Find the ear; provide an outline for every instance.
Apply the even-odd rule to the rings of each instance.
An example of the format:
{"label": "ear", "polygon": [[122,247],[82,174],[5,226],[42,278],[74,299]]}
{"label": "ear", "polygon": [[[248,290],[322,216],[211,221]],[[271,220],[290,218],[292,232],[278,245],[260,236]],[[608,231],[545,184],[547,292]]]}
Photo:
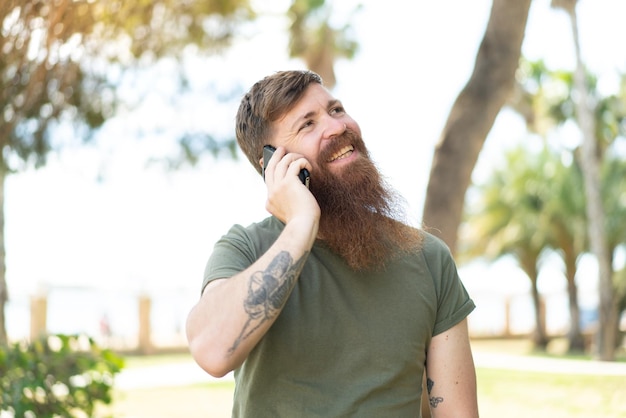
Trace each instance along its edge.
{"label": "ear", "polygon": [[259,164],[261,168],[262,171],[264,167],[264,160],[262,156],[259,160]]}

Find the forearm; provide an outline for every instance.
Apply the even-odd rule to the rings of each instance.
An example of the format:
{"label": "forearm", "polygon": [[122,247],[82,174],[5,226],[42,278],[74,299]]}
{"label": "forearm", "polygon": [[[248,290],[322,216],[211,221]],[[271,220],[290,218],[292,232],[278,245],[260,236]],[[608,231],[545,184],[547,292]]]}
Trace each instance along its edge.
{"label": "forearm", "polygon": [[269,250],[247,269],[232,277],[224,280],[216,280],[208,285],[199,301],[190,312],[187,322],[187,334],[191,353],[200,366],[212,375],[221,376],[239,366],[271,326],[280,313],[290,294],[300,273],[315,239],[317,223],[309,224],[305,222],[293,222],[287,225],[277,240]]}

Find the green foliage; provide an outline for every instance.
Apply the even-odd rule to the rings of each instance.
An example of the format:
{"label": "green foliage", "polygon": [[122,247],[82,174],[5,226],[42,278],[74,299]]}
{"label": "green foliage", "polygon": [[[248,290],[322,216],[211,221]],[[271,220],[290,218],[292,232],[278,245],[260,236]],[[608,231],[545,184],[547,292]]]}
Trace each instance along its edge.
{"label": "green foliage", "polygon": [[547,149],[535,153],[521,146],[507,153],[503,166],[496,169],[485,184],[477,185],[472,189],[478,194],[474,204],[467,207],[465,215],[467,222],[467,238],[460,242],[460,258],[469,258],[481,255],[492,260],[508,254],[517,258],[520,265],[534,270],[538,256],[548,245],[547,233],[551,214],[548,210],[555,192],[555,178],[560,168],[558,158]]}
{"label": "green foliage", "polygon": [[[475,201],[465,209],[467,237],[461,244],[461,257],[475,257],[481,255],[494,259],[514,252],[518,247],[535,248],[538,254],[544,247],[565,251],[569,246],[577,257],[590,249],[587,234],[587,221],[581,169],[574,158],[565,151],[557,152],[546,147],[537,153],[523,145],[508,152],[501,167],[496,168],[484,184],[474,185],[472,192],[476,193]],[[626,164],[622,156],[608,154],[602,163],[602,196],[606,214],[606,231],[608,248],[612,252],[626,243]]]}
{"label": "green foliage", "polygon": [[[575,98],[572,94],[574,90],[574,74],[570,71],[548,69],[543,61],[529,61],[522,58],[517,74],[517,80],[518,84],[517,99],[512,105],[516,110],[525,117],[529,131],[547,137],[556,127],[561,126],[568,122],[577,120]],[[587,72],[585,80],[595,113],[595,137],[599,151],[601,155],[607,150],[616,139],[626,137],[626,74],[620,74],[621,84],[618,92],[604,97],[598,87],[598,78],[594,75]]]}
{"label": "green foliage", "polygon": [[124,367],[123,359],[107,349],[102,349],[89,337],[82,335],[52,335],[42,337],[30,343],[16,343],[11,346],[0,346],[0,412],[7,412],[14,417],[77,417],[92,416],[96,402],[110,404],[112,400],[113,378]]}
{"label": "green foliage", "polygon": [[57,0],[53,5],[41,0],[7,0],[0,3],[0,49],[3,55],[0,61],[0,145],[3,149],[0,168],[18,171],[31,164],[37,166],[45,164],[46,154],[56,146],[50,133],[59,122],[73,123],[82,139],[88,139],[93,130],[100,127],[114,114],[120,101],[116,88],[120,76],[126,69],[151,65],[164,56],[178,59],[188,46],[195,46],[197,53],[214,53],[229,45],[238,26],[255,18],[247,0],[178,1],[170,0],[147,1],[143,0],[122,1],[118,0],[93,1]]}
{"label": "green foliage", "polygon": [[[178,1],[174,0],[54,0],[1,0],[0,5],[0,121],[0,184],[6,174],[45,165],[47,156],[52,150],[62,148],[75,138],[85,142],[112,116],[123,101],[117,88],[125,74],[132,69],[145,68],[167,57],[178,60],[191,46],[198,55],[218,52],[229,45],[241,25],[254,19],[255,15],[247,0]],[[7,295],[4,271],[0,268],[0,344],[7,341],[4,311]],[[74,135],[66,135],[64,130],[54,129],[60,126],[75,128]],[[4,248],[0,245],[0,260],[4,260]],[[0,243],[5,239],[0,227]]]}
{"label": "green foliage", "polygon": [[[529,230],[534,233],[547,231],[546,244],[563,251],[577,256],[588,250],[586,201],[580,157],[580,146],[570,151],[572,134],[562,135],[560,128],[577,119],[574,91],[574,74],[570,71],[551,70],[541,61],[530,61],[521,59],[517,75],[518,90],[512,103],[513,108],[523,116],[530,132],[537,133],[558,152],[546,160],[528,151],[517,151],[520,156],[515,161],[513,153],[507,157],[507,166],[495,172],[489,184],[481,185],[482,208],[468,213],[468,217],[487,218],[482,221],[493,228],[489,230],[479,224],[477,228],[486,244],[494,246],[492,234],[497,229],[503,229],[510,220],[494,209],[503,204],[509,211],[504,213],[511,218],[530,212],[536,219],[527,226],[536,225]],[[626,204],[626,168],[623,151],[619,151],[619,144],[626,136],[626,74],[620,74],[621,83],[616,94],[604,95],[598,88],[598,78],[587,72],[586,83],[594,109],[595,135],[597,156],[602,165],[601,192],[606,220],[605,231],[608,248],[612,253],[618,246],[626,243]],[[504,248],[504,244],[499,244],[496,249]]]}
{"label": "green foliage", "polygon": [[[350,23],[352,16],[348,16],[347,21],[341,26],[332,24],[334,12],[332,7],[332,3],[325,0],[293,0],[288,12],[291,23],[289,30],[290,35],[289,56],[303,59],[307,67],[321,75],[326,86],[332,88],[336,83],[334,68],[335,61],[339,58],[353,58],[358,48],[358,43],[351,32],[352,28]],[[352,10],[352,15],[360,11],[360,4]]]}

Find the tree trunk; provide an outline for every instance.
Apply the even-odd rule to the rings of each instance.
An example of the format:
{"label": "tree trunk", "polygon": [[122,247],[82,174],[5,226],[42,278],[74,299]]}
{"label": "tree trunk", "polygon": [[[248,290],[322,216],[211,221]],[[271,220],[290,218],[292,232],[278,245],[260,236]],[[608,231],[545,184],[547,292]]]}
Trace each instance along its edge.
{"label": "tree trunk", "polygon": [[488,24],[481,44],[478,51],[472,76],[455,101],[435,151],[428,184],[423,214],[423,222],[426,228],[442,238],[454,253],[456,249],[457,239],[457,231],[461,221],[465,194],[470,183],[471,174],[485,140],[499,112],[513,90],[516,70],[518,66],[531,0],[494,0]]}
{"label": "tree trunk", "polygon": [[4,216],[4,202],[6,170],[2,167],[0,167],[0,346],[6,346],[8,342],[5,313],[8,300],[8,289],[6,279],[6,262]]}
{"label": "tree trunk", "polygon": [[[531,0],[494,0],[486,30],[478,51],[472,76],[454,103],[434,154],[426,195],[423,213],[423,224],[435,234],[442,238],[450,248],[453,254],[456,252],[457,232],[461,220],[465,194],[469,185],[471,175],[480,151],[497,115],[514,86],[515,72],[518,66]],[[422,403],[428,405],[427,391],[423,390]],[[429,407],[425,410],[424,418],[431,417]]]}
{"label": "tree trunk", "polygon": [[531,291],[535,316],[535,330],[532,338],[534,349],[542,351],[546,351],[549,341],[547,336],[545,319],[546,317],[546,313],[545,302],[541,296],[537,286],[537,276],[532,280],[532,286]]}
{"label": "tree trunk", "polygon": [[582,60],[578,32],[577,18],[575,8],[577,0],[560,0],[553,2],[553,6],[564,8],[569,15],[575,47],[576,59],[576,69],[574,75],[574,97],[577,114],[577,120],[582,133],[583,139],[579,156],[583,174],[590,243],[592,252],[596,257],[598,264],[600,305],[599,310],[599,323],[595,356],[605,361],[615,360],[615,349],[617,338],[616,330],[617,314],[617,306],[612,278],[611,254],[608,249],[605,227],[605,213],[601,193],[600,166],[602,157],[599,152],[595,135],[594,106],[590,99],[586,83],[586,71]]}
{"label": "tree trunk", "polygon": [[569,306],[570,320],[570,328],[568,332],[568,351],[572,353],[579,352],[584,352],[585,348],[584,338],[583,338],[580,325],[580,310],[578,302],[578,297],[577,286],[575,280],[576,270],[577,272],[576,259],[575,255],[571,252],[565,252],[564,257],[566,267],[567,289]]}
{"label": "tree trunk", "polygon": [[535,328],[532,339],[534,348],[540,350],[545,351],[549,342],[547,336],[545,318],[545,305],[538,289],[538,272],[537,263],[538,255],[533,254],[533,257],[528,257],[520,256],[520,265],[531,281],[531,294],[535,316]]}

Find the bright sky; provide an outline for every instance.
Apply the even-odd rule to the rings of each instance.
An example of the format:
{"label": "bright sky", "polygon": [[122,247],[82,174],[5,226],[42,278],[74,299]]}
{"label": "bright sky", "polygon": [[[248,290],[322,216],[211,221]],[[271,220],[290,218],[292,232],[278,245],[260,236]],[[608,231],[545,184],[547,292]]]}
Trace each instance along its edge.
{"label": "bright sky", "polygon": [[[213,244],[234,223],[248,224],[265,216],[263,182],[246,161],[208,159],[195,168],[165,175],[159,168],[145,168],[145,161],[156,152],[165,153],[171,148],[159,135],[136,142],[134,132],[180,123],[189,127],[231,130],[235,108],[224,109],[182,98],[174,110],[162,102],[159,92],[169,88],[164,80],[158,83],[143,108],[112,121],[98,136],[99,148],[67,150],[59,156],[52,155],[47,168],[13,175],[7,181],[5,198],[8,289],[15,294],[30,292],[45,284],[99,286],[137,290],[157,288],[199,288],[205,263]],[[357,27],[361,49],[355,60],[337,64],[338,85],[334,94],[344,102],[349,113],[359,122],[374,159],[393,185],[405,196],[415,218],[419,222],[434,146],[453,102],[472,70],[476,51],[482,37],[492,3],[488,0],[390,1],[363,0],[365,6],[358,16]],[[618,70],[626,72],[626,54],[622,45],[626,35],[626,3],[622,0],[580,0],[579,14],[583,53],[592,71],[602,76],[602,84],[610,87]],[[223,58],[197,64],[196,81],[201,86],[210,77],[226,89],[235,79],[247,87],[272,71],[302,66],[286,59],[286,40],[279,24],[271,22],[258,34]],[[564,13],[550,9],[548,0],[534,0],[523,51],[531,59],[543,58],[551,68],[574,68],[569,24]],[[479,164],[498,155],[499,150],[523,137],[522,124],[511,115],[503,115],[496,123]],[[467,269],[467,281],[501,277],[504,269],[496,267],[486,270]],[[526,289],[527,279],[514,272],[508,287]]]}

